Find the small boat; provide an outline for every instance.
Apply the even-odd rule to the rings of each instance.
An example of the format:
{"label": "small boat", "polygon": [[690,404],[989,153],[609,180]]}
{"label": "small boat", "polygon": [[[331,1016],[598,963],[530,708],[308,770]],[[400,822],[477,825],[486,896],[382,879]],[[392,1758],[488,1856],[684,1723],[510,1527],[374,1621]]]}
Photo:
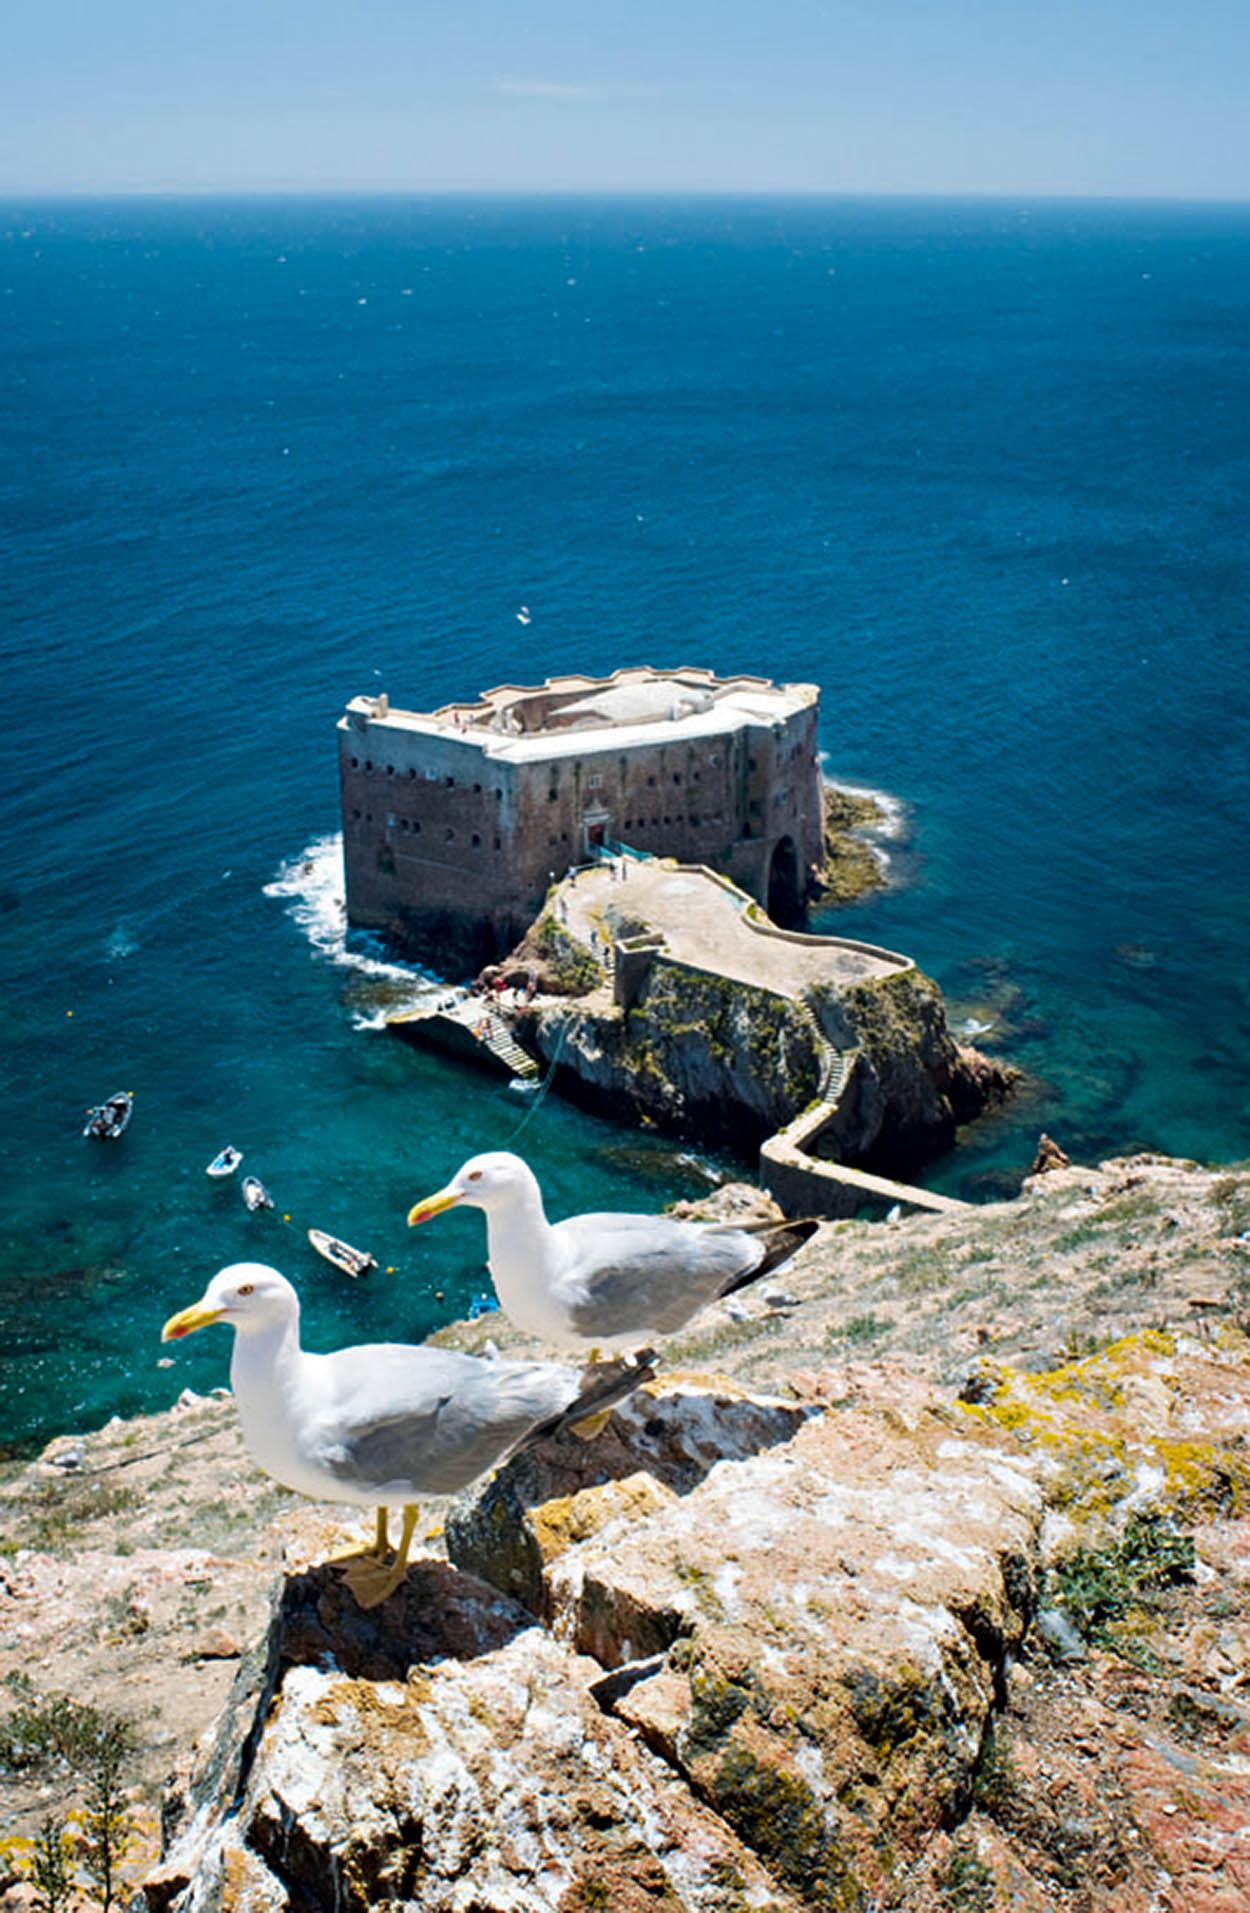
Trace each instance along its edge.
{"label": "small boat", "polygon": [[255,1177],[250,1175],[242,1180],[241,1191],[244,1202],[249,1211],[254,1212],[263,1209],[274,1207],[273,1199],[261,1181]]}
{"label": "small boat", "polygon": [[133,1092],[117,1092],[100,1105],[87,1109],[87,1120],[83,1132],[84,1136],[102,1139],[115,1139],[121,1135],[130,1121],[133,1109]]}
{"label": "small boat", "polygon": [[319,1229],[309,1228],[307,1232],[310,1243],[324,1257],[344,1272],[354,1277],[363,1275],[377,1266],[375,1258],[366,1252],[356,1249]]}
{"label": "small boat", "polygon": [[225,1146],[207,1166],[206,1172],[209,1177],[222,1178],[234,1174],[242,1160],[242,1152],[233,1146]]}

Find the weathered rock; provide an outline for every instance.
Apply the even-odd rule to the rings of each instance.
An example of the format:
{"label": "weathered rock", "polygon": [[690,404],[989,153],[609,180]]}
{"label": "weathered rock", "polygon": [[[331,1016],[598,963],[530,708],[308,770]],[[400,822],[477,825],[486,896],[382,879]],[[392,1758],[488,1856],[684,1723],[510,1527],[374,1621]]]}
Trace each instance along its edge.
{"label": "weathered rock", "polygon": [[151,1910],[336,1908],[352,1913],[399,1906],[437,1913],[476,1907],[527,1912],[662,1905],[718,1913],[728,1904],[768,1904],[781,1913],[797,1913],[798,1902],[777,1890],[758,1861],[622,1724],[602,1713],[589,1692],[598,1668],[561,1647],[495,1591],[440,1564],[420,1563],[409,1577],[400,1614],[360,1622],[355,1634],[378,1633],[357,1664],[395,1663],[386,1677],[345,1670],[325,1649],[309,1653],[321,1629],[335,1630],[345,1617],[330,1574],[287,1588],[270,1633],[271,1680],[254,1713],[254,1745],[239,1749],[237,1812],[206,1804],[144,1888]]}
{"label": "weathered rock", "polygon": [[811,1005],[828,1040],[840,1049],[859,1052],[835,1116],[822,1134],[820,1148],[837,1159],[893,1175],[902,1175],[952,1146],[957,1128],[1004,1098],[1020,1073],[955,1043],[947,1025],[944,1004],[938,985],[915,968],[837,988],[810,991]]}
{"label": "weathered rock", "polygon": [[1070,1159],[1066,1154],[1044,1131],[1040,1136],[1034,1161],[1030,1170],[1030,1175],[1037,1175],[1070,1166]]}
{"label": "weathered rock", "polygon": [[459,1498],[445,1515],[445,1541],[450,1559],[517,1598],[538,1616],[547,1613],[545,1566],[554,1555],[622,1511],[633,1518],[690,1489],[725,1457],[752,1454],[789,1438],[814,1411],[810,1404],[750,1394],[733,1383],[672,1376],[648,1385],[615,1409],[608,1425],[593,1441],[579,1441],[572,1433],[523,1453],[498,1472],[482,1490]]}

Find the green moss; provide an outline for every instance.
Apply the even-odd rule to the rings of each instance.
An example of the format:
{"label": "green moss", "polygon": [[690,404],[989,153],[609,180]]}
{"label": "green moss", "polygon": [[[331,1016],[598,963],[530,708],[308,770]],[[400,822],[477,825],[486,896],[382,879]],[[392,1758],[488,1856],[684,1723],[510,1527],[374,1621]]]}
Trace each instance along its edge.
{"label": "green moss", "polygon": [[754,1685],[749,1674],[737,1681],[716,1668],[697,1661],[689,1670],[691,1716],[682,1738],[683,1757],[687,1760],[697,1759],[724,1740],[733,1726],[751,1706],[756,1697]]}
{"label": "green moss", "polygon": [[806,1904],[822,1913],[851,1913],[863,1905],[865,1896],[829,1826],[822,1807],[803,1780],[781,1768],[761,1762],[748,1748],[736,1743],[727,1750],[716,1771],[709,1790],[712,1804],[752,1850],[802,1895]]}
{"label": "green moss", "polygon": [[961,1913],[993,1913],[999,1903],[997,1883],[991,1872],[967,1846],[956,1846],[951,1852],[944,1867],[934,1875],[934,1881],[941,1894],[941,1905]]}
{"label": "green moss", "polygon": [[914,1669],[903,1666],[895,1679],[887,1680],[867,1668],[853,1669],[845,1678],[853,1717],[865,1742],[884,1762],[892,1758],[901,1748],[942,1728],[943,1709],[932,1685]]}

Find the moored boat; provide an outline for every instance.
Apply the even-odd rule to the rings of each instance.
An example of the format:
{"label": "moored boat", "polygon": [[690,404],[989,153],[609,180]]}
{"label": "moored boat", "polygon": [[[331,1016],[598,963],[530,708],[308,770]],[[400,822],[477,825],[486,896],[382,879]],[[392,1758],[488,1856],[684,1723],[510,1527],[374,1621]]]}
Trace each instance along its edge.
{"label": "moored boat", "polygon": [[273,1199],[261,1181],[254,1176],[250,1175],[242,1180],[241,1190],[243,1201],[249,1210],[254,1212],[262,1209],[274,1207]]}
{"label": "moored boat", "polygon": [[87,1109],[87,1120],[83,1132],[84,1136],[102,1139],[115,1139],[121,1135],[129,1123],[133,1110],[133,1092],[116,1092],[103,1103]]}
{"label": "moored boat", "polygon": [[237,1169],[242,1160],[242,1152],[233,1146],[225,1146],[207,1166],[206,1172],[209,1177],[220,1178],[232,1175]]}
{"label": "moored boat", "polygon": [[366,1252],[355,1248],[319,1229],[309,1228],[307,1232],[310,1243],[321,1255],[343,1271],[354,1277],[358,1277],[377,1267],[375,1258]]}

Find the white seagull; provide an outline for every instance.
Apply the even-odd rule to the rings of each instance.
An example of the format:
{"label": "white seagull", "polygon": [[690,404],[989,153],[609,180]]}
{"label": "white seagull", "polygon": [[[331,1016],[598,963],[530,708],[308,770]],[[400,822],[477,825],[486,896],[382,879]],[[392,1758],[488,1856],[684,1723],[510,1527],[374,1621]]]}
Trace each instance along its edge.
{"label": "white seagull", "polygon": [[[620,1365],[587,1378],[564,1364],[480,1359],[448,1350],[403,1344],[356,1345],[325,1354],[306,1352],[299,1343],[299,1297],[284,1276],[266,1265],[242,1263],[220,1269],[200,1301],[166,1321],[161,1340],[172,1341],[220,1321],[236,1330],[229,1376],[245,1439],[256,1462],[274,1479],[308,1497],[377,1508],[376,1541],[352,1561],[345,1578],[361,1606],[374,1607],[398,1587],[406,1568],[420,1495],[457,1492],[513,1454],[568,1426],[595,1419],[655,1373],[651,1368]],[[387,1512],[402,1507],[402,1533],[393,1559],[388,1563]]]}
{"label": "white seagull", "polygon": [[552,1224],[546,1218],[539,1184],[525,1160],[510,1152],[488,1152],[469,1159],[445,1188],[410,1208],[408,1222],[416,1225],[460,1203],[480,1208],[486,1213],[489,1266],[501,1307],[516,1326],[548,1343],[584,1352],[636,1349],[641,1341],[677,1332],[703,1307],[784,1264],[819,1227],[817,1221],[704,1223],[638,1213],[612,1212],[583,1214]]}

